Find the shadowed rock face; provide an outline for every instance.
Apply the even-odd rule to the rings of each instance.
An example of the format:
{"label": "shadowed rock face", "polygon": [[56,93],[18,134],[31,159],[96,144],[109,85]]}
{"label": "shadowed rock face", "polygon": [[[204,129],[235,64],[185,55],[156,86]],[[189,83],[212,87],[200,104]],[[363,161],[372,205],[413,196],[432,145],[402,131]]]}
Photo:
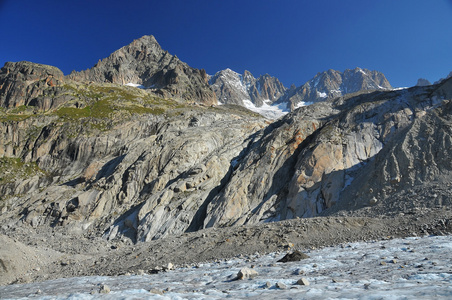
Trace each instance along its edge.
{"label": "shadowed rock face", "polygon": [[151,89],[158,90],[166,97],[175,97],[190,101],[201,102],[207,104],[216,104],[216,98],[214,93],[210,88],[207,82],[207,76],[205,71],[192,68],[178,58],[163,50],[153,36],[143,36],[142,38],[135,40],[130,44],[114,52],[108,57],[98,62],[93,68],[79,72],[72,72],[67,78],[78,81],[84,81],[105,82],[121,84],[125,84],[130,83],[139,84]]}
{"label": "shadowed rock face", "polygon": [[[18,63],[8,62],[0,70],[0,107],[9,108],[25,105],[33,105],[33,101],[44,96],[50,96],[51,92],[47,93],[50,95],[44,95],[47,87],[54,87],[62,81],[64,76],[58,68],[50,66],[23,61]],[[47,108],[52,105],[48,103],[41,103],[42,110]]]}

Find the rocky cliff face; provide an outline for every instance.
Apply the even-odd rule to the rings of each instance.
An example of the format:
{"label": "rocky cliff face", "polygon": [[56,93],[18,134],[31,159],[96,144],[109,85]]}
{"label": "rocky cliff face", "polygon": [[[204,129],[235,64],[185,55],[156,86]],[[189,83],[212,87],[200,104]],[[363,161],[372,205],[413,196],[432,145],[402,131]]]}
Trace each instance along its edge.
{"label": "rocky cliff face", "polygon": [[441,85],[390,92],[376,92],[354,96],[345,96],[303,107],[267,127],[262,133],[262,137],[250,146],[250,150],[237,165],[228,183],[208,206],[204,226],[226,226],[300,217],[310,217],[322,214],[340,213],[383,214],[403,212],[438,205],[451,205],[448,177],[452,168],[446,161],[451,158],[447,150],[451,141],[450,130],[450,100],[452,96],[452,82],[450,79]]}
{"label": "rocky cliff face", "polygon": [[135,40],[130,44],[116,51],[106,58],[100,61],[92,68],[84,71],[71,73],[67,78],[77,81],[109,82],[123,85],[129,83],[142,85],[160,92],[163,97],[175,97],[190,101],[201,102],[207,104],[216,104],[216,99],[215,95],[207,83],[208,79],[205,71],[192,68],[174,56],[163,50],[153,36],[143,36],[142,38]]}
{"label": "rocky cliff face", "polygon": [[49,123],[41,132],[31,148],[22,154],[38,167],[32,178],[25,178],[23,182],[12,181],[5,183],[3,208],[9,212],[17,212],[17,208],[24,209],[21,219],[35,227],[54,225],[63,226],[75,232],[92,227],[105,231],[108,238],[125,235],[135,240],[145,240],[161,237],[170,233],[201,229],[206,204],[227,179],[232,168],[231,163],[239,155],[252,139],[249,134],[263,127],[264,123],[254,117],[222,111],[209,111],[187,108],[170,119],[154,115],[135,116],[129,121],[119,123],[107,131],[99,131],[91,136],[81,127],[76,128],[81,132],[76,136],[67,135],[67,127]]}
{"label": "rocky cliff face", "polygon": [[[67,228],[68,234],[97,234],[109,239],[129,238],[135,241],[146,241],[177,233],[208,227],[219,227],[329,214],[387,214],[390,206],[391,213],[408,212],[413,208],[450,205],[449,175],[451,171],[449,149],[452,139],[450,135],[450,100],[452,96],[452,80],[436,85],[395,91],[345,96],[303,107],[274,123],[269,124],[243,111],[230,110],[227,106],[216,108],[189,106],[169,109],[163,114],[144,113],[89,131],[83,126],[75,125],[82,121],[63,123],[58,115],[39,116],[15,123],[16,139],[26,141],[14,145],[19,161],[1,161],[4,166],[8,163],[14,176],[24,178],[15,182],[5,175],[1,185],[2,197],[2,213],[0,222],[5,226],[31,226],[37,228],[56,226]],[[45,122],[38,134],[30,135],[29,128]],[[3,127],[4,134],[12,130]],[[2,126],[11,126],[12,122],[7,122]]]}
{"label": "rocky cliff face", "polygon": [[[107,239],[130,239],[135,242],[156,239],[172,234],[212,227],[221,227],[331,214],[376,215],[407,213],[424,207],[449,206],[452,200],[450,189],[452,130],[452,79],[446,79],[435,85],[401,90],[349,93],[384,86],[385,82],[378,74],[359,69],[342,73],[333,71],[320,74],[305,85],[307,100],[315,93],[340,92],[347,95],[327,96],[309,106],[299,108],[273,123],[238,106],[225,105],[214,107],[161,97],[160,90],[141,89],[108,82],[84,82],[104,75],[114,57],[129,61],[131,70],[111,69],[112,78],[137,79],[142,66],[130,58],[134,46],[143,49],[134,55],[148,57],[160,52],[138,41],[136,45],[124,48],[96,68],[64,78],[56,68],[23,62],[7,64],[1,71],[0,150],[0,228],[5,231],[22,226],[35,230],[51,230],[56,226],[69,235],[102,236]],[[276,88],[261,89],[259,95],[275,95]],[[256,87],[265,87],[266,78],[254,82]],[[242,82],[253,82],[251,74],[245,73]]]}
{"label": "rocky cliff face", "polygon": [[318,74],[312,79],[303,85],[297,88],[293,85],[278,102],[288,102],[292,110],[303,105],[314,103],[356,92],[380,90],[388,90],[392,88],[388,81],[381,72],[358,68],[351,70],[347,69],[343,73],[332,69]]}
{"label": "rocky cliff face", "polygon": [[[245,110],[224,106],[217,108],[160,98],[146,90],[109,83],[93,83],[87,84],[63,79],[57,86],[46,85],[40,88],[40,96],[56,90],[67,98],[62,104],[45,111],[38,110],[30,103],[21,110],[5,107],[0,114],[0,155],[0,208],[2,213],[0,218],[5,226],[31,226],[35,228],[49,228],[55,226],[66,228],[69,234],[85,234],[89,232],[100,232],[110,239],[125,236],[138,241],[161,237],[171,233],[201,229],[207,204],[213,196],[225,183],[232,169],[231,164],[244,150],[253,138],[252,134],[266,125],[262,118]],[[16,78],[20,84],[22,77],[10,73],[11,78]],[[30,67],[40,69],[39,64]]]}
{"label": "rocky cliff face", "polygon": [[423,78],[419,78],[416,84],[416,86],[424,86],[431,85],[431,84],[428,80]]}
{"label": "rocky cliff face", "polygon": [[209,83],[214,91],[219,102],[227,104],[235,104],[245,106],[244,101],[248,101],[260,108],[265,103],[270,104],[276,101],[285,93],[286,89],[278,79],[267,74],[255,78],[249,71],[246,71],[241,75],[229,69],[228,69],[217,72],[209,81]]}
{"label": "rocky cliff face", "polygon": [[[59,69],[55,67],[23,61],[18,63],[8,62],[0,69],[0,107],[9,108],[27,105],[33,105],[33,102],[40,102],[36,104],[43,110],[48,109],[52,106],[50,98],[55,98],[55,89],[48,89],[48,87],[56,87],[63,79],[64,75]],[[48,101],[39,101],[46,97]]]}

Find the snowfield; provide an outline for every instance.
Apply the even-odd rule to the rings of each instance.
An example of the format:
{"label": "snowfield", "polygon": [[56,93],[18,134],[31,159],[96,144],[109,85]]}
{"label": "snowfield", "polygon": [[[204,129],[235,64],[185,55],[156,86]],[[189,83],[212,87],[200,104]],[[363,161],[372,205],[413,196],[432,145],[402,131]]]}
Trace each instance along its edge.
{"label": "snowfield", "polygon": [[[308,254],[310,258],[294,262],[282,263],[276,262],[286,253],[274,253],[261,256],[257,253],[252,256],[207,263],[156,274],[130,275],[107,277],[84,277],[60,279],[37,283],[11,285],[0,287],[0,299],[174,299],[242,299],[246,298],[255,299],[452,299],[452,236],[436,236],[430,237],[387,240],[364,243],[351,243],[304,252]],[[259,273],[254,279],[234,280],[237,274],[242,267],[252,268]],[[306,279],[308,285],[300,285],[296,282],[302,278]],[[111,291],[107,293],[99,292],[105,284]]]}
{"label": "snowfield", "polygon": [[288,108],[286,103],[271,105],[267,103],[271,101],[265,101],[261,107],[257,107],[249,100],[242,100],[245,107],[250,110],[259,114],[269,119],[277,119],[285,115],[290,112],[290,109]]}
{"label": "snowfield", "polygon": [[128,83],[124,85],[129,86],[136,87],[141,89],[145,89],[145,87],[143,85],[134,83]]}
{"label": "snowfield", "polygon": [[[242,100],[244,107],[265,117],[273,120],[277,119],[289,113],[290,109],[287,103],[269,104],[272,101],[266,100],[261,107],[256,107],[250,100]],[[306,106],[313,103],[306,102],[299,102],[295,108]]]}

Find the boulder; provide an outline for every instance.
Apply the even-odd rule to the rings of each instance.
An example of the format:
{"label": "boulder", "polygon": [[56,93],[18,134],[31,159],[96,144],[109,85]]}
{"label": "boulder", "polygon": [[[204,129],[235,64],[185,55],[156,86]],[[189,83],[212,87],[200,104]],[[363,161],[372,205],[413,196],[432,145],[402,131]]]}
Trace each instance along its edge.
{"label": "boulder", "polygon": [[309,258],[309,256],[297,250],[295,251],[294,251],[285,255],[284,257],[277,261],[278,262],[283,262],[283,263],[296,261],[300,261],[300,260]]}
{"label": "boulder", "polygon": [[297,279],[297,284],[300,285],[306,286],[310,285],[310,283],[306,278],[302,278],[298,280]]}
{"label": "boulder", "polygon": [[258,274],[258,272],[253,269],[252,269],[245,267],[244,266],[237,274],[236,279],[240,280],[251,279],[255,278]]}

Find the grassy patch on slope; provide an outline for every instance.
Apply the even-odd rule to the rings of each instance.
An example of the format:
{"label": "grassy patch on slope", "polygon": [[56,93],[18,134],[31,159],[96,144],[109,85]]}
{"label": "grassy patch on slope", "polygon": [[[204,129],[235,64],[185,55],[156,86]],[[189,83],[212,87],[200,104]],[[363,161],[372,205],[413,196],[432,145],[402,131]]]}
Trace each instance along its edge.
{"label": "grassy patch on slope", "polygon": [[37,175],[46,175],[45,171],[40,169],[35,162],[23,162],[20,158],[4,157],[0,157],[0,184],[8,183],[10,182],[14,182],[18,180],[28,178]]}
{"label": "grassy patch on slope", "polygon": [[77,120],[83,118],[110,119],[114,119],[119,116],[123,117],[128,115],[143,114],[149,114],[158,115],[162,114],[166,111],[180,106],[176,101],[169,99],[163,99],[155,96],[145,91],[132,87],[122,86],[107,84],[103,85],[95,84],[85,85],[80,84],[76,85],[64,85],[68,91],[72,91],[72,95],[77,97],[78,106],[80,106],[80,100],[83,104],[83,107],[75,107],[69,103],[55,111],[55,114],[64,121]]}

